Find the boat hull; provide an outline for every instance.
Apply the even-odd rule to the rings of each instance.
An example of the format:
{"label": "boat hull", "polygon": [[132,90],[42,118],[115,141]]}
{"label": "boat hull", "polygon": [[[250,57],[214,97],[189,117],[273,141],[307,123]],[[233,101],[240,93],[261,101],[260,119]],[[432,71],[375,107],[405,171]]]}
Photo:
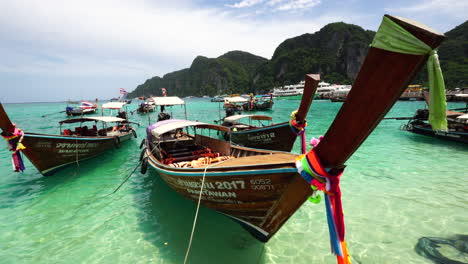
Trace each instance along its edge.
{"label": "boat hull", "polygon": [[[245,166],[213,167],[207,169],[201,197],[201,204],[226,215],[238,222],[255,237],[262,242],[267,242],[280,228],[295,211],[303,204],[307,197],[311,195],[311,189],[305,180],[297,173],[292,154],[291,161],[286,164],[268,164],[269,155],[262,156],[263,165]],[[147,150],[145,151],[149,157],[148,162],[155,172],[176,192],[193,201],[198,202],[205,168],[196,169],[190,168],[172,168],[161,163]],[[247,160],[253,157],[242,157]]]}
{"label": "boat hull", "polygon": [[264,111],[271,110],[273,105],[273,103],[272,101],[270,102],[254,103],[253,107],[251,108],[249,107],[249,103],[243,104],[243,110],[246,111]]}
{"label": "boat hull", "polygon": [[118,136],[112,137],[93,137],[71,136],[50,135],[31,133],[25,133],[22,143],[27,148],[22,151],[35,167],[45,176],[51,175],[59,169],[82,160],[96,156],[108,150],[119,146],[123,142],[128,140],[132,137],[132,132],[125,132]]}
{"label": "boat hull", "polygon": [[468,133],[464,132],[441,131],[435,131],[430,128],[425,127],[418,125],[412,125],[408,130],[408,131],[419,134],[433,137],[441,139],[446,140],[463,143],[468,144]]}
{"label": "boat hull", "polygon": [[96,108],[90,109],[86,109],[74,108],[76,109],[68,110],[66,112],[68,116],[78,116],[90,114],[93,114],[97,112],[97,110]]}
{"label": "boat hull", "polygon": [[300,100],[302,98],[302,94],[298,94],[296,95],[283,96],[279,95],[274,95],[276,99],[285,100]]}
{"label": "boat hull", "polygon": [[153,106],[140,106],[137,110],[138,113],[146,113],[153,112],[155,107]]}
{"label": "boat hull", "polygon": [[282,123],[270,126],[264,127],[255,128],[242,131],[231,131],[231,142],[237,145],[253,148],[260,149],[274,150],[283,151],[291,151],[297,136],[292,130],[288,122]]}

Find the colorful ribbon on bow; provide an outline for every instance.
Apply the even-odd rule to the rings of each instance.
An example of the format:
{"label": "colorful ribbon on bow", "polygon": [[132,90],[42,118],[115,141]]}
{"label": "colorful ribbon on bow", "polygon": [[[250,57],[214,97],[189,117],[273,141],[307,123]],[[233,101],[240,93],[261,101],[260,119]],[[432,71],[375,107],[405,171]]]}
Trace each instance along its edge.
{"label": "colorful ribbon on bow", "polygon": [[2,136],[8,143],[9,150],[12,151],[12,163],[13,169],[16,173],[20,171],[22,172],[26,169],[25,168],[23,160],[21,156],[21,150],[25,149],[25,147],[20,141],[21,137],[25,134],[22,130],[17,128],[13,123],[14,128],[12,133],[2,133]]}
{"label": "colorful ribbon on bow", "polygon": [[330,239],[331,249],[333,253],[337,256],[337,263],[342,264],[347,264],[351,263],[345,240],[345,229],[341,198],[341,192],[339,184],[341,175],[343,174],[344,169],[334,170],[332,173],[323,167],[313,148],[305,155],[299,156],[296,160],[296,167],[301,175],[311,186],[314,191],[313,195],[309,200],[315,203],[320,202],[321,198],[316,193],[317,190],[324,191],[325,202]]}
{"label": "colorful ribbon on bow", "polygon": [[298,111],[297,110],[292,112],[291,117],[289,124],[293,133],[297,136],[301,136],[301,146],[302,154],[305,154],[306,152],[306,136],[305,129],[307,125],[307,123],[305,120],[302,122],[297,122],[296,117],[296,115]]}

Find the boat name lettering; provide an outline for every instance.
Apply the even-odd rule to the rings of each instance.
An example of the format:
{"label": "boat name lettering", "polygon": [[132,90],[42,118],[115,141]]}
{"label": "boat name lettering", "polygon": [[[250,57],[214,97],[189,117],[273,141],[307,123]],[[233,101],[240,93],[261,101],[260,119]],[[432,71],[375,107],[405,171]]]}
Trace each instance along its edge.
{"label": "boat name lettering", "polygon": [[[202,195],[207,196],[221,197],[232,198],[237,198],[237,196],[235,192],[214,191],[208,190],[203,190]],[[192,189],[187,189],[186,188],[187,192],[194,194],[199,194],[200,192],[200,190]]]}
{"label": "boat name lettering", "polygon": [[52,147],[52,143],[50,142],[44,141],[40,141],[36,143],[35,146],[35,147],[40,148],[50,148]]}
{"label": "boat name lettering", "polygon": [[[245,182],[242,180],[234,180],[232,181],[225,181],[205,182],[204,185],[204,189],[217,189],[222,190],[241,189],[245,189]],[[199,181],[187,181],[179,179],[178,178],[177,183],[178,184],[185,187],[194,188],[201,188],[201,182]]]}
{"label": "boat name lettering", "polygon": [[269,132],[271,133],[266,133],[258,135],[253,136],[249,135],[248,136],[248,140],[251,141],[272,141],[272,139],[276,137],[275,133],[273,132]]}
{"label": "boat name lettering", "polygon": [[268,190],[275,190],[274,185],[251,185],[251,189],[254,190],[259,190],[263,191]]}
{"label": "boat name lettering", "polygon": [[263,190],[261,191],[269,190],[273,190],[275,189],[274,185],[271,184],[271,179],[252,179],[251,181],[250,179],[251,186],[250,186],[252,190]]}
{"label": "boat name lettering", "polygon": [[260,185],[267,184],[271,184],[271,179],[254,179],[250,180],[250,183],[254,185],[257,184],[262,184]]}
{"label": "boat name lettering", "polygon": [[453,134],[442,131],[435,131],[435,134],[438,135],[450,137],[456,138],[460,138],[460,135]]}
{"label": "boat name lettering", "polygon": [[56,153],[88,153],[89,151],[89,149],[61,149]]}
{"label": "boat name lettering", "polygon": [[245,189],[245,182],[242,180],[235,180],[237,181],[233,181],[227,182],[229,181],[218,182],[220,181],[215,182],[217,189],[221,189],[221,190],[225,189],[229,190],[234,189]]}
{"label": "boat name lettering", "polygon": [[87,142],[85,143],[58,143],[56,144],[56,148],[90,148],[94,148],[98,146],[98,143],[91,143]]}

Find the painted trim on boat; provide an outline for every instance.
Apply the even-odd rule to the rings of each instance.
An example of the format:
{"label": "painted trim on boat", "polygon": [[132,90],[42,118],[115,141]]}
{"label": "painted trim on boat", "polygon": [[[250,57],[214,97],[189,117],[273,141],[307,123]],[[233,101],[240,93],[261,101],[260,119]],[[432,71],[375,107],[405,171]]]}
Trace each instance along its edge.
{"label": "painted trim on boat", "polygon": [[[114,137],[97,138],[85,137],[87,138],[79,137],[67,137],[59,136],[37,135],[33,134],[25,133],[25,136],[31,137],[44,138],[64,139],[71,140],[106,140],[111,139]],[[121,137],[120,135],[119,137]]]}
{"label": "painted trim on boat", "polygon": [[[468,133],[459,132],[451,131],[441,131],[448,134],[468,135]],[[431,132],[434,132],[435,134],[436,131],[432,129],[422,127],[413,125],[414,128],[415,126],[415,128]]]}
{"label": "painted trim on boat", "polygon": [[[61,136],[47,135],[43,135],[35,134],[25,133],[25,136],[31,137],[42,138],[48,138],[73,140],[107,140],[115,138],[115,136],[101,137],[97,138],[91,137],[72,137],[74,136],[67,137]],[[128,135],[129,134],[131,135],[131,131],[127,134],[122,134],[117,136],[119,137],[123,137]]]}
{"label": "painted trim on boat", "polygon": [[246,221],[228,214],[224,213],[220,211],[216,210],[216,211],[221,213],[231,218],[236,221],[238,221],[242,223],[247,225],[252,228],[256,231],[257,231],[261,234],[266,237],[268,237],[269,233],[266,231],[257,226],[254,225]]}
{"label": "painted trim on boat", "polygon": [[242,131],[231,131],[232,134],[241,134],[248,133],[257,132],[265,130],[269,130],[273,128],[288,126],[289,126],[289,123],[287,122],[284,123],[265,127],[256,128]]}

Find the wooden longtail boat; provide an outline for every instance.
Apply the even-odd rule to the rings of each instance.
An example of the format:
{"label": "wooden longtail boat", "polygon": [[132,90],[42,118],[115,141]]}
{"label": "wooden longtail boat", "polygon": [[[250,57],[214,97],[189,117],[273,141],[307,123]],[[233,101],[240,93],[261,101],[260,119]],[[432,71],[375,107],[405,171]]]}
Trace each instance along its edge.
{"label": "wooden longtail boat", "polygon": [[[192,200],[198,201],[198,197],[201,192],[201,204],[218,211],[237,221],[258,239],[265,242],[271,238],[312,193],[311,185],[297,172],[295,161],[297,155],[283,152],[260,150],[234,146],[225,141],[210,138],[202,134],[190,135],[181,131],[183,127],[191,126],[201,128],[210,128],[224,131],[228,128],[195,122],[175,120],[166,120],[149,127],[143,158],[143,165],[149,164],[166,183],[178,193]],[[390,51],[372,46],[369,51],[346,101],[322,140],[307,156],[313,152],[330,174],[342,170],[346,161],[358,148],[373,130],[400,96],[414,76],[426,62],[428,55],[414,55]],[[444,36],[416,22],[401,18],[386,15],[386,20],[391,20],[433,49],[439,46]],[[312,85],[312,78],[306,78],[306,85]]]}
{"label": "wooden longtail boat", "polygon": [[222,125],[231,129],[223,134],[226,141],[230,139],[232,143],[236,145],[260,149],[284,151],[291,151],[298,134],[294,133],[289,122],[282,122],[282,123],[265,126],[256,126],[249,122],[249,124],[240,123],[239,120],[247,117],[249,120],[264,121],[270,121],[273,119],[269,116],[257,115],[236,115],[224,118]]}
{"label": "wooden longtail boat", "polygon": [[155,108],[155,103],[149,100],[141,103],[140,104],[136,111],[139,113],[146,113],[153,112]]}
{"label": "wooden longtail boat", "polygon": [[[237,145],[252,148],[283,151],[291,151],[294,145],[296,139],[301,132],[289,122],[284,122],[266,126],[256,126],[239,123],[237,121],[243,118],[248,118],[251,120],[264,120],[271,121],[271,117],[260,115],[233,115],[233,116],[224,117],[222,125],[230,128],[230,132],[226,132],[225,138],[227,141],[230,137],[231,142]],[[320,78],[318,74],[308,74],[306,77],[306,81],[303,94],[299,108],[295,115],[294,122],[297,124],[305,124],[305,120],[314,96]]]}
{"label": "wooden longtail boat", "polygon": [[[18,142],[24,145],[25,149],[20,150],[44,176],[52,175],[59,169],[82,160],[96,156],[110,149],[119,147],[122,142],[129,140],[132,136],[136,137],[136,131],[129,125],[128,120],[122,118],[110,116],[83,117],[79,118],[67,119],[59,122],[61,134],[57,135],[44,134],[25,132],[20,131],[11,122],[2,105],[0,103],[0,128],[5,139],[16,136],[10,143],[11,150],[17,149]],[[69,129],[62,130],[62,124],[78,124],[73,131]],[[84,123],[95,123],[92,127],[88,128]],[[117,123],[112,126],[107,126],[108,123]],[[15,151],[13,157],[20,154]],[[113,105],[125,103],[108,103]],[[100,122],[102,126],[98,128]]]}
{"label": "wooden longtail boat", "polygon": [[249,102],[243,104],[242,106],[244,111],[262,111],[271,110],[273,106],[274,103],[272,94],[266,95],[257,95],[254,97],[252,93],[251,96],[249,100]]}
{"label": "wooden longtail boat", "polygon": [[96,113],[98,109],[98,105],[94,103],[91,103],[86,101],[82,101],[80,106],[76,107],[73,107],[67,106],[65,111],[68,117],[69,116],[78,116],[92,114]]}
{"label": "wooden longtail boat", "polygon": [[421,109],[417,110],[415,115],[408,122],[408,123],[402,126],[402,130],[403,129],[413,133],[429,136],[445,140],[468,144],[468,112],[468,108],[463,112],[446,111],[448,128],[447,131],[441,131],[433,130],[431,126],[428,121],[429,113],[429,109]]}
{"label": "wooden longtail boat", "polygon": [[234,96],[226,97],[222,100],[224,101],[223,107],[226,111],[226,113],[231,113],[244,111],[244,104],[247,103],[248,103],[248,99],[240,96],[238,95]]}
{"label": "wooden longtail boat", "polygon": [[176,96],[163,96],[161,97],[151,97],[151,99],[154,103],[156,107],[160,106],[160,112],[158,115],[158,121],[166,120],[169,119],[173,118],[173,114],[168,112],[165,107],[172,107],[178,105],[182,106],[184,109],[184,114],[185,118],[187,118],[187,114],[185,101],[180,98]]}

